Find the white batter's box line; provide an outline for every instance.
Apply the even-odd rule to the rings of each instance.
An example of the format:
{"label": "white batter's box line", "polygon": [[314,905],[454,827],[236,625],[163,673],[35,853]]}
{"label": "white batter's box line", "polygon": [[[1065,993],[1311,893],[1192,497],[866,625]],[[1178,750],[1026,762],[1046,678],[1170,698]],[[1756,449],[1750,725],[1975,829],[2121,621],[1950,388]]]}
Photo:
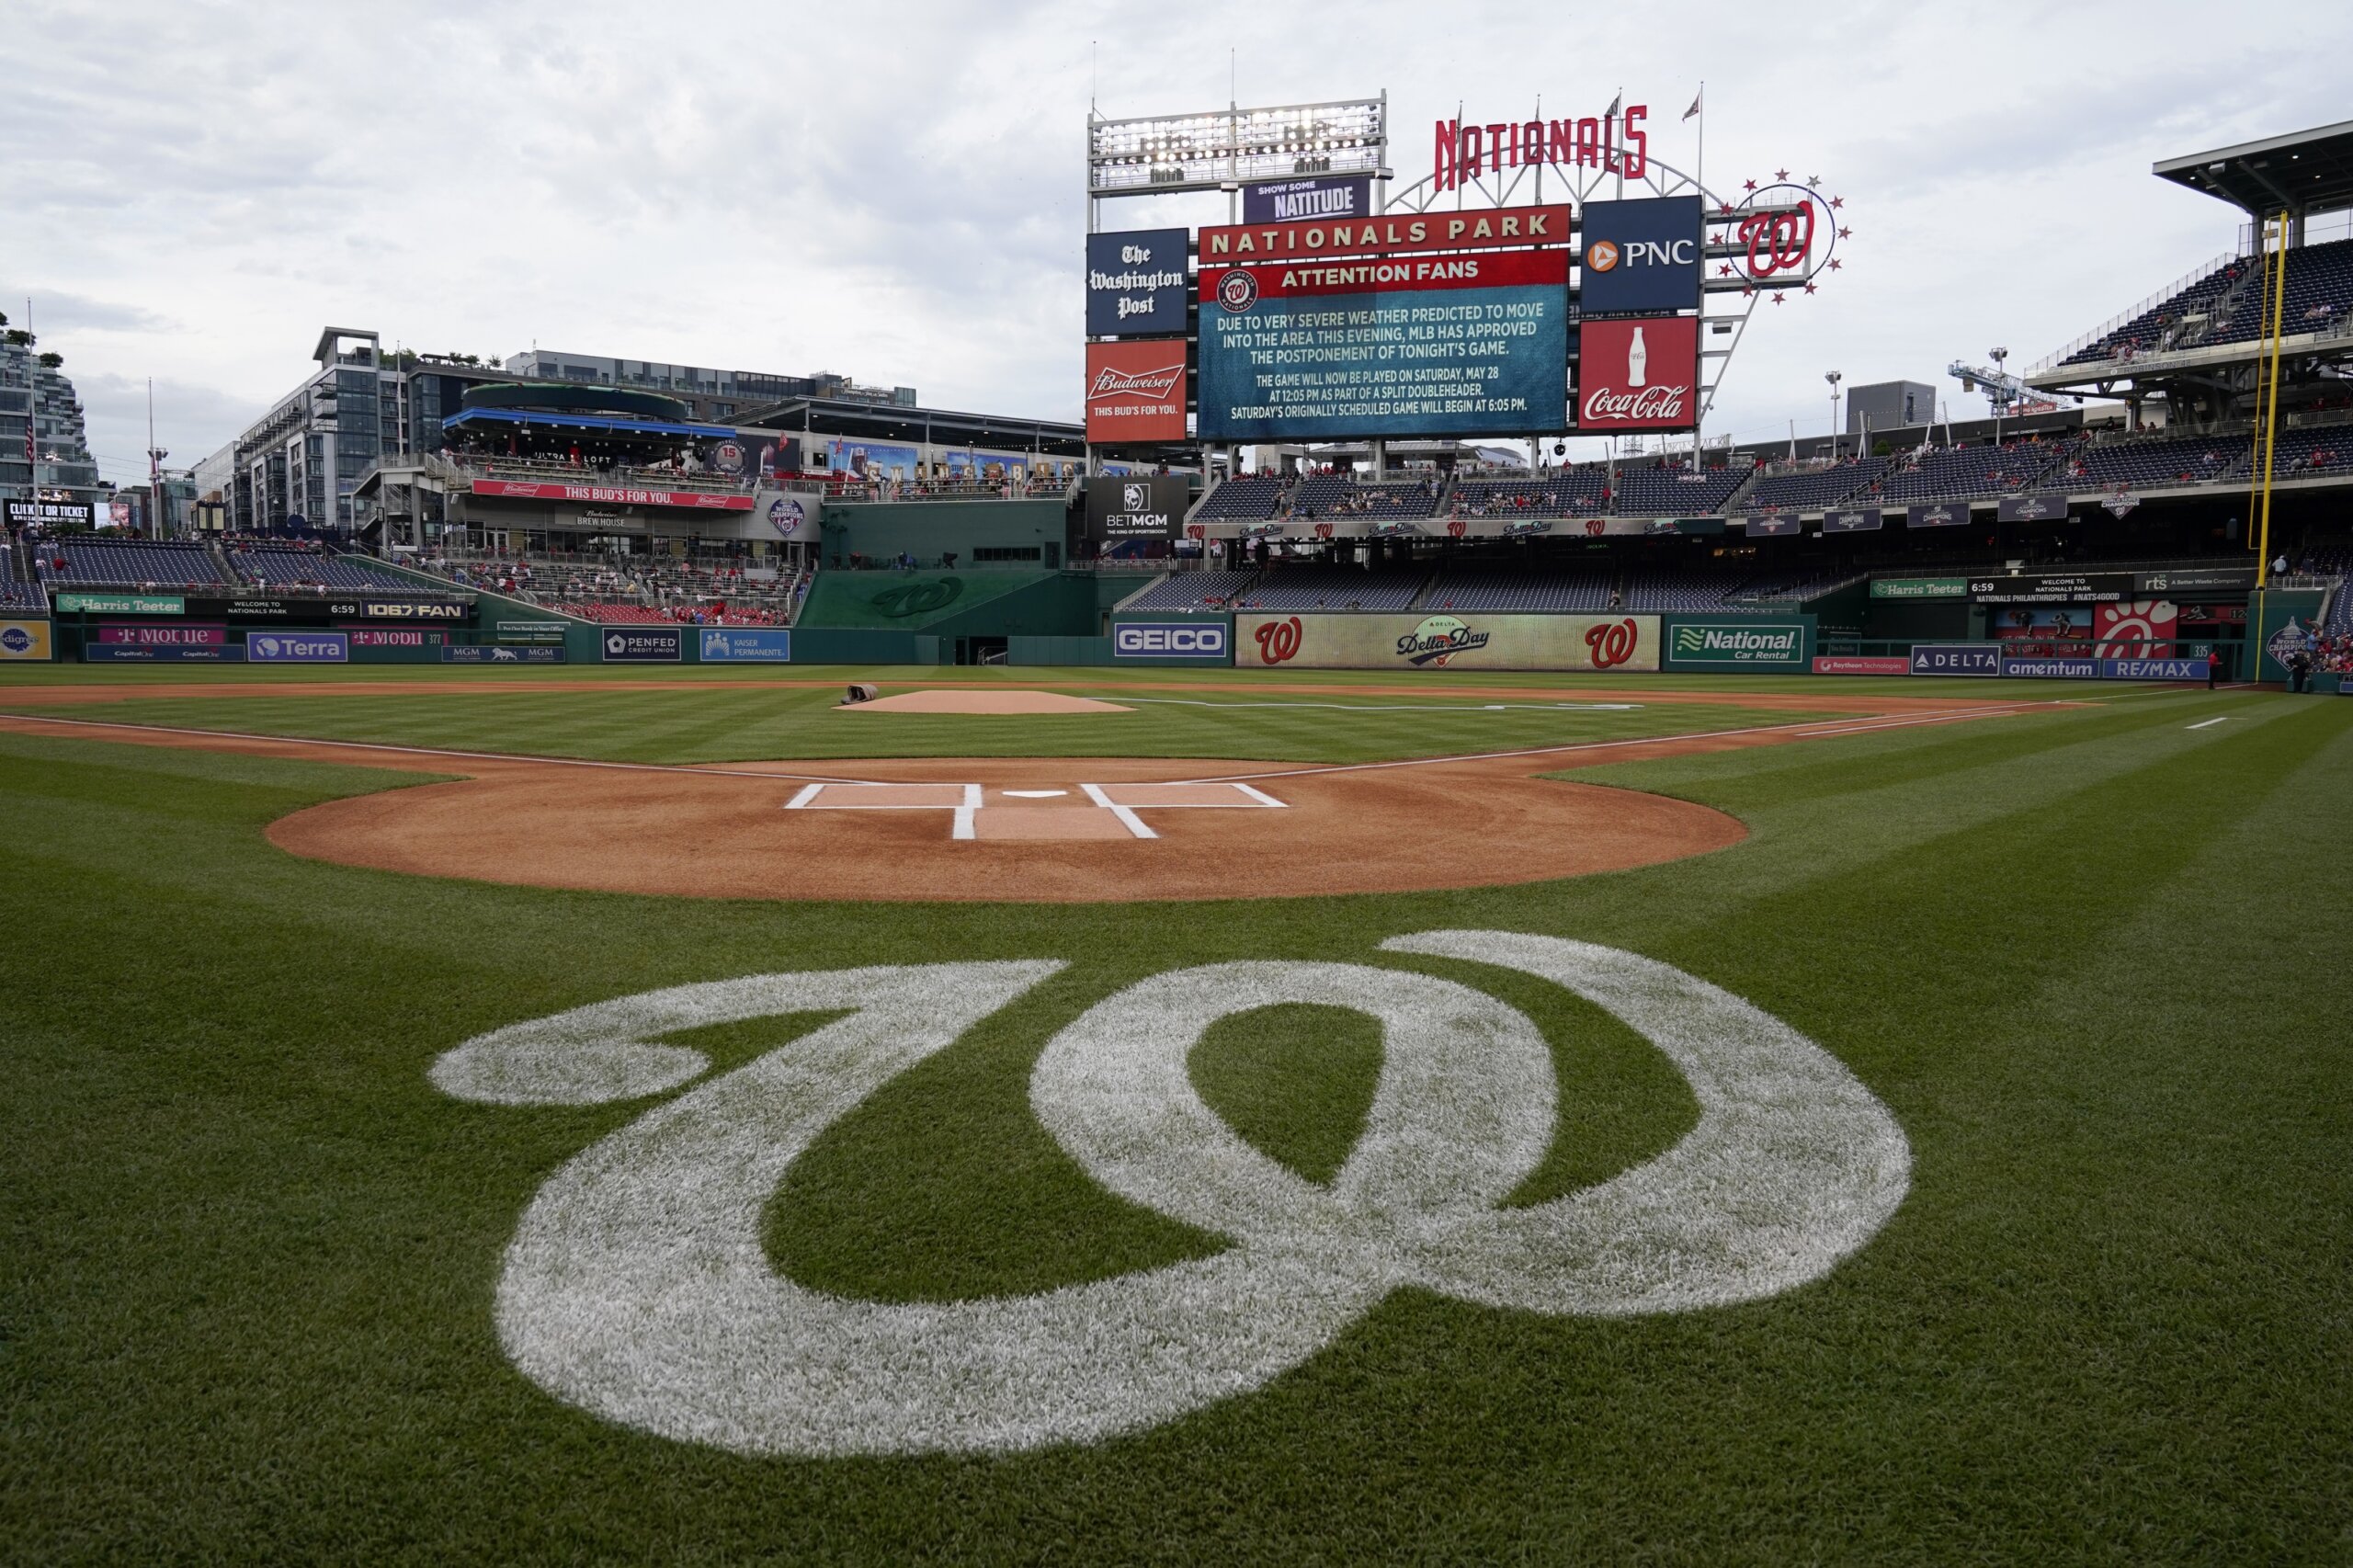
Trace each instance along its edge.
{"label": "white batter's box line", "polygon": [[[888,783],[819,781],[806,784],[785,803],[784,810],[943,811],[952,812],[951,839],[976,839],[975,817],[983,807],[983,786],[973,783],[914,782]],[[1154,839],[1160,835],[1137,813],[1142,811],[1208,809],[1287,809],[1289,804],[1245,782],[1221,780],[1201,782],[1081,784],[1077,788],[1097,807],[1109,812],[1135,839]]]}
{"label": "white batter's box line", "polygon": [[[823,781],[806,785],[786,802],[785,810],[853,810],[872,811],[943,810],[952,812],[951,839],[975,839],[974,818],[983,804],[983,786],[976,783],[844,783]],[[824,799],[828,790],[857,799]]]}

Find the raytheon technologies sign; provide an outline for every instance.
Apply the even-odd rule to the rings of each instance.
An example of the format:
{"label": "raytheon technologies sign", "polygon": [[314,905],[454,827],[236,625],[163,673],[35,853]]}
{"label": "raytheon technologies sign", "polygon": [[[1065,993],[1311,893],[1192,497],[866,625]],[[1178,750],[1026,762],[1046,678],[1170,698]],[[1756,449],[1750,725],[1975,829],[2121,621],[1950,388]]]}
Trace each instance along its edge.
{"label": "raytheon technologies sign", "polygon": [[1593,201],[1583,209],[1578,252],[1581,281],[1580,304],[1585,316],[1699,309],[1700,301],[1702,209],[1699,197]]}

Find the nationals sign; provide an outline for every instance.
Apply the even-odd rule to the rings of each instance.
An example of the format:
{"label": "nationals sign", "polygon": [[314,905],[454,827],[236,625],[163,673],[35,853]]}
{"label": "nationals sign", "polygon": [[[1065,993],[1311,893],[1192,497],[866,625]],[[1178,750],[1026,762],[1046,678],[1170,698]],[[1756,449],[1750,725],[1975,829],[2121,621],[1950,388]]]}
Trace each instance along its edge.
{"label": "nationals sign", "polygon": [[531,483],[480,479],[470,482],[472,494],[511,498],[568,501],[596,505],[655,506],[706,510],[750,511],[754,504],[752,495],[551,483]]}
{"label": "nationals sign", "polygon": [[1698,408],[1698,317],[1667,317],[1583,322],[1580,326],[1575,426],[1580,430],[1602,432],[1685,430],[1696,426]]}
{"label": "nationals sign", "polygon": [[1199,258],[1204,277],[1213,262],[1289,260],[1354,255],[1560,245],[1571,244],[1571,208],[1563,204],[1399,215],[1360,220],[1313,221],[1205,228],[1200,231]]}
{"label": "nationals sign", "polygon": [[1183,441],[1187,435],[1187,346],[1182,340],[1093,343],[1086,346],[1086,439],[1095,444],[1148,441]]}

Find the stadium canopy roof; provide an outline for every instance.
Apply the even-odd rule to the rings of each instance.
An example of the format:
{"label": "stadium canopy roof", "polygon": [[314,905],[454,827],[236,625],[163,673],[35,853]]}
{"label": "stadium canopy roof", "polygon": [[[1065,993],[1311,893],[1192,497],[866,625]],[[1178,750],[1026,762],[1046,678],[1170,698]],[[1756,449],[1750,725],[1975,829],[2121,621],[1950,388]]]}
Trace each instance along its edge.
{"label": "stadium canopy roof", "polygon": [[934,443],[1075,458],[1085,454],[1085,430],[1075,424],[819,398],[794,398],[750,409],[737,416],[737,426],[865,439]]}
{"label": "stadium canopy roof", "polygon": [[683,437],[699,439],[720,440],[732,438],[737,432],[732,426],[681,422],[620,418],[589,414],[500,408],[470,408],[442,420],[444,430],[494,426],[542,426],[550,429],[576,430],[641,436]]}
{"label": "stadium canopy roof", "polygon": [[2153,172],[2157,176],[2217,198],[2250,214],[2275,214],[2283,210],[2297,213],[2336,210],[2353,206],[2353,119],[2331,125],[2154,163]]}

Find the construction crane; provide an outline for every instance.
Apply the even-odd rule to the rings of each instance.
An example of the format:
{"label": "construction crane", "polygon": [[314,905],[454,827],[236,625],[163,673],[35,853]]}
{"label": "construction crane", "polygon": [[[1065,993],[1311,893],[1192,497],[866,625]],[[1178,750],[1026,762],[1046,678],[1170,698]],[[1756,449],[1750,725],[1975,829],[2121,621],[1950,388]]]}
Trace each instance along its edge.
{"label": "construction crane", "polygon": [[1995,349],[1995,368],[1974,367],[1958,359],[1948,366],[1948,374],[1960,380],[1964,394],[1983,391],[1995,417],[2058,409],[2063,396],[2079,406],[2081,399],[2074,394],[2043,392],[2030,387],[2001,367],[2001,361],[2006,358],[2006,350]]}

